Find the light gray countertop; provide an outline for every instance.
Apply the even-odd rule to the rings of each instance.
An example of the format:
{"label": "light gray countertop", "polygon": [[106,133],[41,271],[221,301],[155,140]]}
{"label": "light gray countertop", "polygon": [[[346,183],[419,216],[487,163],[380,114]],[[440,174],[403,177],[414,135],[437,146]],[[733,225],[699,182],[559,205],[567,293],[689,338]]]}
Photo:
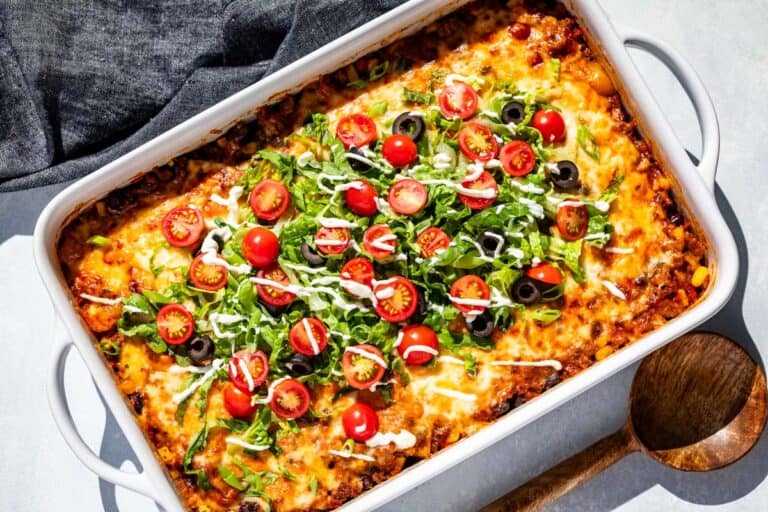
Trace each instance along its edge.
{"label": "light gray countertop", "polygon": [[[768,155],[765,121],[768,116],[768,34],[768,2],[743,0],[715,1],[601,0],[614,22],[640,29],[669,42],[684,55],[699,72],[712,95],[721,120],[722,148],[718,175],[717,201],[738,243],[742,268],[736,293],[723,311],[703,327],[728,335],[746,347],[756,359],[768,357],[768,342],[758,334],[768,327],[768,259],[763,252],[768,250],[768,181],[765,169]],[[53,311],[32,264],[30,235],[40,210],[62,186],[50,187],[0,196],[0,336],[5,353],[0,360],[0,450],[0,510],[28,511],[61,510],[124,512],[156,509],[147,499],[100,481],[76,461],[52,423],[44,392],[49,349],[52,338]],[[480,506],[619,427],[626,417],[626,396],[636,366],[630,367],[490,448],[386,506],[384,511],[420,510],[465,512]],[[641,511],[672,510],[768,510],[768,442],[764,437],[754,450],[733,466],[707,474],[678,473],[638,454],[630,456],[549,507],[548,511],[601,510]],[[106,412],[79,358],[69,357],[66,380],[72,411],[87,442],[108,460],[118,466],[132,455],[111,415]],[[700,147],[698,129],[691,106],[669,72],[651,58],[633,51],[639,66],[685,147],[696,155]]]}

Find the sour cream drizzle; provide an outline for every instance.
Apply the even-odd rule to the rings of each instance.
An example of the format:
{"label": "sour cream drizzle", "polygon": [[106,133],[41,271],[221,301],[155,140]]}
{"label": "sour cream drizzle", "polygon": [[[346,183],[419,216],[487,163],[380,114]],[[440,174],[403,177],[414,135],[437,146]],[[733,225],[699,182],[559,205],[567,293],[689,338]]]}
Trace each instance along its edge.
{"label": "sour cream drizzle", "polygon": [[349,352],[371,360],[375,362],[378,365],[385,369],[387,368],[386,362],[381,357],[366,350],[358,347],[353,346],[345,348],[345,352]]}
{"label": "sour cream drizzle", "polygon": [[222,331],[219,324],[224,325],[231,325],[246,320],[246,317],[239,315],[234,315],[214,312],[210,314],[208,320],[211,327],[216,337],[224,339],[230,339],[236,337],[237,333]]}
{"label": "sour cream drizzle", "polygon": [[314,355],[318,355],[320,352],[318,341],[315,337],[307,318],[302,319],[302,324],[305,330],[307,337],[309,341]]}
{"label": "sour cream drizzle", "polygon": [[228,223],[232,225],[237,225],[239,218],[239,206],[238,201],[245,189],[241,186],[233,186],[229,191],[228,198],[223,198],[217,194],[212,194],[211,199],[212,201],[220,205],[227,207],[228,211]]}
{"label": "sour cream drizzle", "polygon": [[225,439],[226,443],[236,445],[252,451],[263,451],[269,449],[271,445],[257,445],[249,443],[239,438],[230,436]]}
{"label": "sour cream drizzle", "polygon": [[401,450],[408,449],[416,445],[417,440],[414,434],[406,430],[400,430],[400,432],[396,434],[392,432],[378,432],[371,438],[365,442],[366,446],[373,448],[387,445],[391,443],[395,444],[396,449]]}
{"label": "sour cream drizzle", "polygon": [[253,404],[257,404],[262,405],[270,403],[272,401],[274,394],[274,390],[278,384],[290,378],[291,377],[284,377],[274,381],[269,385],[268,389],[267,394],[264,398],[253,400],[252,401]]}
{"label": "sour cream drizzle", "polygon": [[105,298],[85,293],[81,293],[79,296],[92,302],[100,304],[109,305],[114,305],[119,304],[122,300],[122,298],[115,298],[113,299]]}
{"label": "sour cream drizzle", "polygon": [[328,453],[344,458],[354,458],[365,461],[371,462],[375,462],[375,458],[369,455],[352,453],[350,452],[339,450],[328,450]]}
{"label": "sour cream drizzle", "polygon": [[180,403],[190,396],[205,382],[211,378],[219,369],[223,364],[224,360],[216,358],[208,368],[204,374],[187,388],[184,390],[176,394],[172,397],[172,401],[177,404]]}
{"label": "sour cream drizzle", "polygon": [[426,345],[412,345],[407,348],[402,355],[402,358],[407,360],[410,354],[414,352],[421,352],[430,354],[433,356],[440,354],[438,350]]}
{"label": "sour cream drizzle", "polygon": [[317,220],[320,225],[326,228],[345,228],[354,229],[359,227],[358,224],[344,219],[336,218],[318,217]]}
{"label": "sour cream drizzle", "polygon": [[447,397],[469,402],[474,402],[478,397],[474,394],[460,392],[452,389],[443,388],[438,386],[433,386],[432,389],[435,393],[440,394]]}
{"label": "sour cream drizzle", "polygon": [[620,290],[616,284],[608,280],[600,280],[601,284],[613,295],[622,300],[626,301],[626,295]]}

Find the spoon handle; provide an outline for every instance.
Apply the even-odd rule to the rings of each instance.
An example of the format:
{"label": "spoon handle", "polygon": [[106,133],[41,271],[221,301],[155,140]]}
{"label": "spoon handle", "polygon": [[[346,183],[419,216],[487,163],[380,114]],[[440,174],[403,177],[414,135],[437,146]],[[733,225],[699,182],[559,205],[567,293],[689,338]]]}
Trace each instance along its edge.
{"label": "spoon handle", "polygon": [[562,496],[630,453],[638,450],[638,444],[626,423],[622,428],[548,470],[516,489],[483,508],[478,512],[535,511]]}

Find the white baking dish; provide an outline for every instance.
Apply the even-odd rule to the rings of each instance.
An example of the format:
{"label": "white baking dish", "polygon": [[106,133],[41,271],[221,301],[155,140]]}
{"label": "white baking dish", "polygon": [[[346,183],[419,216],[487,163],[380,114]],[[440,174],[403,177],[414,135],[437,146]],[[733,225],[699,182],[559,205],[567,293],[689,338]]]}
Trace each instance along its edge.
{"label": "white baking dish", "polygon": [[[412,0],[210,108],[67,188],[52,201],[41,215],[35,230],[35,261],[49,292],[62,323],[53,347],[48,392],[53,416],[69,446],[86,466],[103,479],[147,495],[171,512],[184,510],[173,487],[113,381],[112,375],[94,346],[92,336],[75,311],[57,259],[56,240],[64,224],[83,207],[144,172],[210,140],[237,121],[249,118],[255,109],[375,49],[416,30],[464,4],[467,0]],[[637,32],[613,27],[595,0],[569,0],[565,4],[580,21],[594,47],[600,51],[617,79],[628,107],[668,171],[676,177],[686,210],[697,220],[710,245],[713,278],[705,297],[697,306],[661,328],[510,413],[478,433],[416,465],[343,506],[345,512],[372,510],[494,443],[709,318],[725,304],[734,289],[738,271],[738,259],[734,241],[712,197],[719,149],[719,130],[714,107],[702,83],[690,66],[666,44]],[[82,440],[74,425],[63,390],[63,371],[65,359],[71,347],[76,346],[141,464],[141,473],[126,473],[99,459]],[[675,74],[693,103],[701,127],[703,152],[698,167],[692,164],[626,52],[627,45],[642,48],[659,58]]]}

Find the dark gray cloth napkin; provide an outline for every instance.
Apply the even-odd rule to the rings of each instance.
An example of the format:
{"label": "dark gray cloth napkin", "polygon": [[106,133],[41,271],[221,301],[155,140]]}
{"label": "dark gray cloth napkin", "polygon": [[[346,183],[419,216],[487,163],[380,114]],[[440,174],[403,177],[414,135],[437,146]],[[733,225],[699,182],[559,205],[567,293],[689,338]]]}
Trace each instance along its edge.
{"label": "dark gray cloth napkin", "polygon": [[401,0],[0,0],[0,193],[63,181],[86,175],[209,106],[403,2]]}

